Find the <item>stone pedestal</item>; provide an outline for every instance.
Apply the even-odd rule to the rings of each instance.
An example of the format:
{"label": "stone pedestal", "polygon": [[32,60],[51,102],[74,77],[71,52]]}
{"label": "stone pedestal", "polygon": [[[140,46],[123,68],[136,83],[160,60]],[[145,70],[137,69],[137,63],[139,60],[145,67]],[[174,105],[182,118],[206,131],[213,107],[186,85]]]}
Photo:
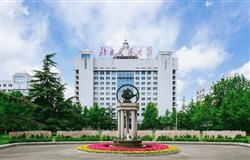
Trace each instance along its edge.
{"label": "stone pedestal", "polygon": [[[137,138],[137,112],[139,108],[139,104],[137,103],[122,103],[117,107],[118,117],[117,115],[118,121],[118,136],[119,140],[130,140],[128,136],[126,135],[130,135],[131,139],[134,140]],[[131,123],[130,121],[131,118]],[[131,129],[130,127],[131,125]],[[125,128],[126,126],[126,130]],[[130,134],[129,132],[130,130]]]}

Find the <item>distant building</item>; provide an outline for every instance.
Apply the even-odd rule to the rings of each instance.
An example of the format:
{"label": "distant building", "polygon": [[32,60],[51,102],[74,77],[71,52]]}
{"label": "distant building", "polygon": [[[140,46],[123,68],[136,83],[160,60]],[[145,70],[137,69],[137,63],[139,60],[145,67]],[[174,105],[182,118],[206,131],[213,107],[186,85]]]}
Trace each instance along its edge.
{"label": "distant building", "polygon": [[[157,58],[139,58],[132,50],[126,40],[125,41],[122,47],[117,54],[116,54],[111,58],[94,58],[93,51],[80,51],[80,55],[76,62],[75,75],[75,94],[77,101],[81,102],[82,105],[87,106],[92,106],[94,102],[98,103],[100,106],[111,109],[113,112],[113,117],[116,117],[116,107],[117,105],[116,92],[119,87],[125,84],[131,84],[137,87],[140,92],[140,98],[138,102],[140,105],[140,109],[138,113],[139,119],[142,119],[145,108],[148,102],[152,102],[157,103],[159,115],[164,115],[167,110],[171,111],[176,105],[176,86],[177,88],[176,78],[178,66],[178,61],[172,52],[166,51],[160,51]],[[107,54],[105,49],[103,54]]]}
{"label": "distant building", "polygon": [[197,88],[196,95],[196,100],[197,102],[201,102],[205,100],[205,96],[209,94],[211,91],[211,86],[208,84],[203,84],[205,85],[201,85]]}
{"label": "distant building", "polygon": [[4,92],[9,92],[13,91],[13,82],[10,80],[0,80],[0,90]]}
{"label": "distant building", "polygon": [[30,74],[23,72],[25,73],[16,73],[12,76],[12,80],[0,80],[0,90],[4,92],[10,92],[14,90],[15,91],[20,91],[22,94],[27,96],[28,94],[28,92],[30,88],[30,82],[32,78],[32,76],[28,75]]}

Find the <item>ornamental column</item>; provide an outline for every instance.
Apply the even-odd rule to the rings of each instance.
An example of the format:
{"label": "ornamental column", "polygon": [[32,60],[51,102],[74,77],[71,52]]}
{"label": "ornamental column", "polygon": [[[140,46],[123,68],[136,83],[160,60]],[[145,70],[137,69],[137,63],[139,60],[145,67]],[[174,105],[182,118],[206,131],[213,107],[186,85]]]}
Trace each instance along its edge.
{"label": "ornamental column", "polygon": [[131,111],[131,134],[133,140],[135,137],[135,111],[133,111],[135,110]]}
{"label": "ornamental column", "polygon": [[118,125],[118,139],[121,139],[121,112],[119,109],[117,113]]}
{"label": "ornamental column", "polygon": [[123,141],[124,137],[124,111],[123,110],[119,111],[121,112],[121,138]]}
{"label": "ornamental column", "polygon": [[137,111],[135,111],[135,124],[134,128],[135,126],[134,137],[137,138]]}
{"label": "ornamental column", "polygon": [[[129,111],[126,111],[126,137],[129,133]],[[128,138],[128,137],[127,136],[127,138]]]}

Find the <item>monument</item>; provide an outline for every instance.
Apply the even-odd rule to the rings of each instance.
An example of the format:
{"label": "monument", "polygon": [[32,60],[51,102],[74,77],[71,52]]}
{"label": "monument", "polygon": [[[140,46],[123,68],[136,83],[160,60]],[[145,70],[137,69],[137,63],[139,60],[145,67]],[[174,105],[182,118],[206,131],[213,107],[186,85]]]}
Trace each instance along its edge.
{"label": "monument", "polygon": [[111,153],[120,154],[139,155],[146,156],[154,154],[170,154],[177,153],[181,150],[174,146],[169,146],[165,144],[157,143],[146,142],[142,143],[142,141],[137,138],[137,112],[139,108],[139,104],[137,102],[139,99],[139,91],[135,86],[128,84],[120,86],[117,91],[116,96],[119,103],[117,107],[118,132],[118,139],[111,142],[97,143],[91,144],[87,144],[77,147],[77,150],[89,152],[100,153],[105,153],[109,154]]}
{"label": "monument", "polygon": [[139,104],[137,102],[139,98],[139,93],[138,89],[134,86],[129,84],[125,84],[120,87],[117,91],[116,96],[119,103],[120,103],[117,107],[118,130],[118,140],[114,140],[113,146],[118,147],[122,147],[135,148],[142,147],[142,141],[138,140],[137,139],[137,112],[139,108]]}

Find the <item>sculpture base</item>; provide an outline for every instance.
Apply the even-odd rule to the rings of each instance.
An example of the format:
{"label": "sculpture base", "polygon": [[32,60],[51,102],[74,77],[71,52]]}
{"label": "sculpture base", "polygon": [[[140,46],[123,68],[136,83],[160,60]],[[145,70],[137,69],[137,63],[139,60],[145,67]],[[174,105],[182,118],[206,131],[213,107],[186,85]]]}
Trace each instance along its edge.
{"label": "sculpture base", "polygon": [[143,146],[142,141],[140,140],[126,140],[128,141],[124,140],[115,140],[114,142],[113,140],[113,144],[112,146],[119,148],[142,148]]}

